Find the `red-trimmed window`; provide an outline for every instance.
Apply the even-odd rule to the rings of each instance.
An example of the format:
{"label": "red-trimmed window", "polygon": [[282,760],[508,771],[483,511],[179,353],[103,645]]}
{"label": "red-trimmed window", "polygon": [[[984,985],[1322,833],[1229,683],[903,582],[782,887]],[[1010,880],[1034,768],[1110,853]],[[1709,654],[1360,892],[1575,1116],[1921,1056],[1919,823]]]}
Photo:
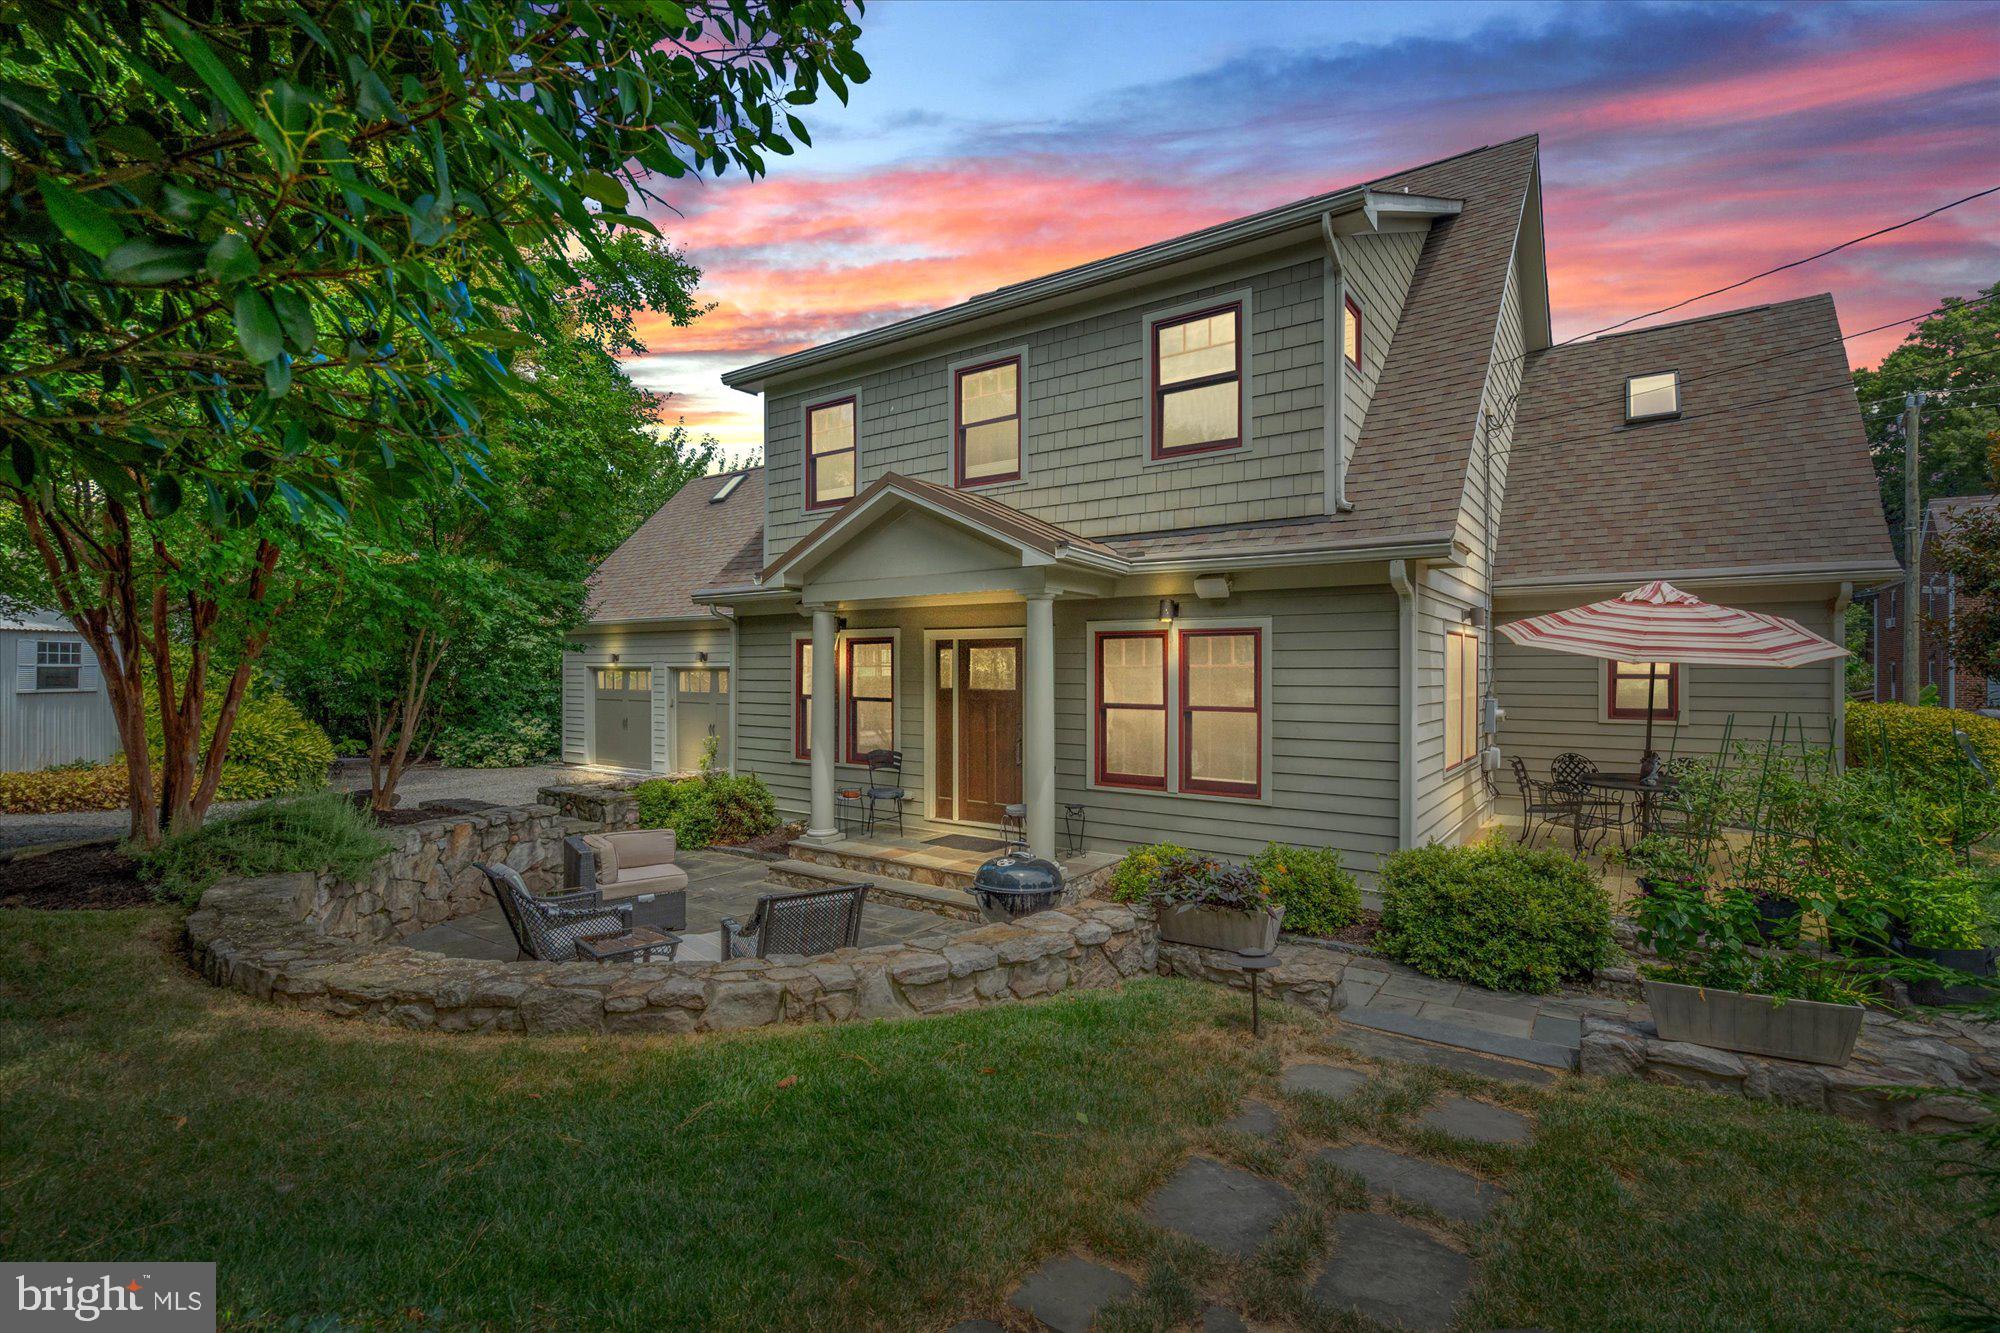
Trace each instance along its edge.
{"label": "red-trimmed window", "polygon": [[1611,661],[1607,663],[1607,717],[1619,720],[1645,720],[1648,712],[1649,677],[1654,706],[1653,716],[1656,721],[1678,721],[1680,713],[1679,664]]}
{"label": "red-trimmed window", "polygon": [[1343,328],[1343,351],[1349,364],[1358,370],[1361,365],[1362,312],[1359,305],[1352,296],[1347,296],[1344,303]]}
{"label": "red-trimmed window", "polygon": [[806,509],[837,507],[855,495],[858,463],[856,421],[856,401],[852,396],[808,407],[806,414]]}
{"label": "red-trimmed window", "polygon": [[1179,641],[1181,728],[1180,788],[1183,792],[1258,798],[1262,789],[1262,633],[1255,629],[1181,630]]}
{"label": "red-trimmed window", "polygon": [[1167,787],[1167,635],[1165,631],[1110,631],[1097,633],[1094,649],[1094,694],[1096,710],[1096,781],[1102,785],[1162,790]]}
{"label": "red-trimmed window", "polygon": [[798,759],[810,759],[811,753],[813,642],[809,639],[795,639],[794,686],[794,754]]}
{"label": "red-trimmed window", "polygon": [[1233,303],[1155,324],[1151,336],[1152,377],[1154,387],[1152,457],[1163,458],[1234,448],[1241,443],[1242,318],[1240,304]]}
{"label": "red-trimmed window", "polygon": [[960,488],[1016,480],[1021,476],[1020,358],[1008,357],[957,371],[954,382],[956,481]]}
{"label": "red-trimmed window", "polygon": [[845,700],[848,763],[863,764],[871,751],[895,749],[894,707],[894,641],[890,638],[853,638],[845,644]]}

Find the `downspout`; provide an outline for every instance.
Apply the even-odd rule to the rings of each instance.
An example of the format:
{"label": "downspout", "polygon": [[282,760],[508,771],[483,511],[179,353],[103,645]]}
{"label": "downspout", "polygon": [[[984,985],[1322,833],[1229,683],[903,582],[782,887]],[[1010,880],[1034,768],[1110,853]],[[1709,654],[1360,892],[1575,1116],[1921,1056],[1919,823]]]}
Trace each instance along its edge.
{"label": "downspout", "polygon": [[737,698],[741,677],[739,668],[740,648],[740,621],[733,611],[711,606],[708,610],[710,615],[728,621],[730,650],[729,657],[730,684],[727,717],[729,759],[726,771],[733,777],[737,771]]}
{"label": "downspout", "polygon": [[1414,844],[1415,829],[1417,694],[1417,635],[1422,563],[1396,560],[1389,563],[1389,581],[1398,598],[1399,819],[1398,846],[1406,848]]}
{"label": "downspout", "polygon": [[[1845,765],[1845,749],[1846,659],[1836,658],[1831,662],[1832,672],[1831,702],[1832,708],[1831,731],[1833,756],[1836,764]],[[1854,585],[1850,582],[1842,582],[1832,604],[1833,642],[1845,645],[1846,640],[1846,613],[1851,602]]]}
{"label": "downspout", "polygon": [[1321,215],[1321,231],[1328,255],[1323,275],[1323,337],[1324,381],[1327,386],[1323,413],[1324,487],[1327,513],[1347,513],[1354,508],[1345,491],[1346,463],[1344,436],[1347,361],[1343,351],[1346,293],[1344,261],[1329,212]]}

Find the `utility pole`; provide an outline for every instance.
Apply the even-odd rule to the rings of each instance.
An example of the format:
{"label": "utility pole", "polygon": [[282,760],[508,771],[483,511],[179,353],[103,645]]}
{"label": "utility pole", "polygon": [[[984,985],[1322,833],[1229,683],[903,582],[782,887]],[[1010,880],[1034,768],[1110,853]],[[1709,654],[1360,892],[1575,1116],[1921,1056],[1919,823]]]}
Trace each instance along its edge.
{"label": "utility pole", "polygon": [[1905,441],[1904,533],[1905,575],[1903,597],[1903,641],[1901,701],[1907,705],[1916,705],[1921,689],[1920,651],[1922,515],[1919,494],[1920,421],[1923,396],[1922,392],[1910,392],[1905,396],[1903,426]]}

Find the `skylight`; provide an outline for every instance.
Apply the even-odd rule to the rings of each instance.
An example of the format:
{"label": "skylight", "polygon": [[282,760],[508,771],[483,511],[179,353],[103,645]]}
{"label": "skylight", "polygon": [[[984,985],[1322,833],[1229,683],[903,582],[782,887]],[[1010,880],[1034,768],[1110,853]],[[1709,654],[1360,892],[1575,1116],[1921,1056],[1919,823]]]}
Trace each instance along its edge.
{"label": "skylight", "polygon": [[726,501],[742,483],[746,474],[739,473],[730,477],[711,497],[709,503],[716,504]]}
{"label": "skylight", "polygon": [[1626,421],[1633,422],[1674,417],[1679,415],[1677,370],[1660,373],[1635,376],[1626,379]]}

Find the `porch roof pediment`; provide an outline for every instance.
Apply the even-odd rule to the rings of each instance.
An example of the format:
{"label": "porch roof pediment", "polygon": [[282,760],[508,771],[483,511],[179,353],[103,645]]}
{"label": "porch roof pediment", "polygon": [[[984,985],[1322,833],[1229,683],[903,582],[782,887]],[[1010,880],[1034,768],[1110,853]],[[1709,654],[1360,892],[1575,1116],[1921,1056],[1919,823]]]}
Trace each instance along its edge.
{"label": "porch roof pediment", "polygon": [[[950,539],[962,551],[969,541],[992,555],[994,568],[1066,566],[1098,573],[1123,573],[1130,563],[1106,546],[985,497],[890,473],[876,481],[766,567],[757,581],[765,588],[803,588],[809,576],[832,565],[849,563],[854,555],[881,541],[888,521],[905,514],[922,516],[922,528]],[[912,553],[901,549],[884,553],[905,564]]]}

